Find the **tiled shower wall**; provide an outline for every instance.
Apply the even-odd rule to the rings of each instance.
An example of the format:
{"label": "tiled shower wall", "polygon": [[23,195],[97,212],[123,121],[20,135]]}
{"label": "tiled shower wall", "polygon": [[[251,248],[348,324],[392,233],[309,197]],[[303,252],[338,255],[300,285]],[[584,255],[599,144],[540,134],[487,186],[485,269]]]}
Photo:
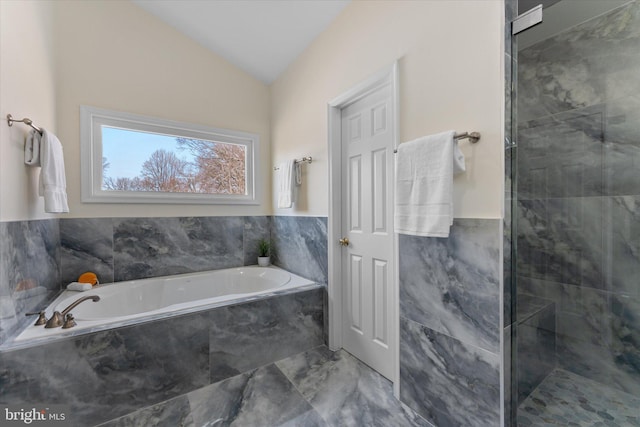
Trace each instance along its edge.
{"label": "tiled shower wall", "polygon": [[[518,313],[527,313],[537,306],[539,313],[555,313],[555,323],[547,314],[532,320],[530,337],[539,341],[527,347],[527,337],[518,332],[518,358],[529,357],[533,360],[519,362],[519,394],[536,385],[550,367],[557,366],[588,378],[636,395],[640,392],[640,200],[640,20],[640,2],[634,1],[622,8],[584,23],[518,52],[519,77],[518,86],[518,113],[517,182]],[[534,347],[541,353],[537,356],[529,350]],[[542,355],[542,346],[546,341],[547,349]],[[558,329],[548,330],[552,322]]]}
{"label": "tiled shower wall", "polygon": [[502,264],[500,248],[502,238],[500,219],[455,219],[449,238],[432,238],[401,235],[399,242],[400,302],[400,399],[434,425],[500,425],[501,414],[500,389],[501,342],[502,327],[500,323],[501,312],[500,279]]}
{"label": "tiled shower wall", "polygon": [[0,223],[0,319],[0,345],[33,319],[24,318],[24,313],[44,307],[64,285],[75,280],[85,271],[95,271],[102,283],[257,264],[257,239],[272,237],[276,253],[273,263],[321,284],[327,284],[327,220],[322,217],[282,217],[254,216],[249,217],[112,218],[43,220]]}

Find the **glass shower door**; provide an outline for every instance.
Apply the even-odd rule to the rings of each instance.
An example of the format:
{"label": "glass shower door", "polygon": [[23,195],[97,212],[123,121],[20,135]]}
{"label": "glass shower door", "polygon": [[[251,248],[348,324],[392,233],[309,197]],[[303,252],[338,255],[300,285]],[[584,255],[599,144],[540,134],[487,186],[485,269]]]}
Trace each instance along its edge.
{"label": "glass shower door", "polygon": [[512,366],[512,401],[518,426],[553,425],[640,425],[640,1],[581,1],[561,0],[544,9],[544,23],[517,35],[513,50],[515,90],[514,140],[512,178],[514,187],[512,197],[514,261],[512,271],[514,316]]}

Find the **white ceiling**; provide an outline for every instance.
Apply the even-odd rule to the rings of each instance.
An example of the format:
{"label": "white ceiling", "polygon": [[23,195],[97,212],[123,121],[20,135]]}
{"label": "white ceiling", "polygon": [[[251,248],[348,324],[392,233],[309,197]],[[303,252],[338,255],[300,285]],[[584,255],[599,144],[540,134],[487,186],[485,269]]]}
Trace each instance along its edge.
{"label": "white ceiling", "polygon": [[199,43],[265,83],[269,84],[275,80],[335,18],[351,0],[131,0],[137,5],[151,13]]}

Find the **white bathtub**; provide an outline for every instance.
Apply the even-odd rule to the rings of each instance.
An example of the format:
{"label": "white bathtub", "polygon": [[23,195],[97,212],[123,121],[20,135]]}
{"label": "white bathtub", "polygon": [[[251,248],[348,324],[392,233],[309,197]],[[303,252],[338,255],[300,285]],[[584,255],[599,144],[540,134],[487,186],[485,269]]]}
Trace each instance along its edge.
{"label": "white bathtub", "polygon": [[15,338],[14,342],[57,336],[75,335],[80,331],[93,331],[181,314],[252,300],[275,294],[293,292],[305,288],[315,286],[315,283],[276,267],[244,267],[135,280],[97,286],[91,290],[83,292],[64,291],[46,310],[48,319],[55,310],[61,312],[74,301],[82,297],[96,295],[101,299],[96,302],[88,300],[75,307],[71,312],[78,325],[69,329],[55,328],[47,329],[42,326],[31,325]]}

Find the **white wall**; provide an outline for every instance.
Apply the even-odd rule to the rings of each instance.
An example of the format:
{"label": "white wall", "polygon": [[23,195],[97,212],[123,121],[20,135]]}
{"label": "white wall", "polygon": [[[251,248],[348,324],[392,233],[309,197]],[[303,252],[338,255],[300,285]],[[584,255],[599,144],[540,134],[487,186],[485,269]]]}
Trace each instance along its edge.
{"label": "white wall", "polygon": [[36,124],[55,131],[56,126],[54,62],[52,38],[53,17],[52,2],[36,1],[0,1],[0,118],[0,201],[0,220],[5,220],[46,218],[51,216],[44,213],[44,204],[37,194],[38,169],[24,167],[24,140],[30,128],[18,123],[9,128],[5,119],[7,113],[18,119],[25,117],[32,118]]}
{"label": "white wall", "polygon": [[501,202],[503,191],[503,113],[504,73],[502,44],[504,12],[502,0],[464,1],[404,1],[352,2],[329,28],[271,85],[271,125],[272,159],[274,164],[288,158],[312,155],[315,163],[303,166],[305,183],[294,210],[275,210],[276,215],[328,215],[327,102],[394,61],[400,58],[400,138],[404,141],[449,129],[482,132],[482,140],[475,146],[464,140],[460,145],[466,157],[468,171],[454,180],[454,217],[475,218],[498,218],[502,216]]}
{"label": "white wall", "polygon": [[[268,87],[130,2],[120,1],[60,1],[53,2],[27,1],[2,3],[2,112],[32,118],[36,124],[54,130],[64,145],[70,213],[61,217],[261,215],[271,213],[269,102]],[[158,117],[260,134],[262,156],[260,160],[261,174],[257,181],[263,193],[263,204],[258,206],[106,204],[83,204],[80,200],[80,163],[79,108],[81,104]],[[11,127],[9,150],[4,142],[9,130],[2,126],[2,172],[0,221],[20,220],[44,217],[42,204],[34,195],[37,173],[22,166],[22,147],[26,127]],[[46,26],[39,23],[46,18]],[[10,55],[5,56],[5,45]]]}

